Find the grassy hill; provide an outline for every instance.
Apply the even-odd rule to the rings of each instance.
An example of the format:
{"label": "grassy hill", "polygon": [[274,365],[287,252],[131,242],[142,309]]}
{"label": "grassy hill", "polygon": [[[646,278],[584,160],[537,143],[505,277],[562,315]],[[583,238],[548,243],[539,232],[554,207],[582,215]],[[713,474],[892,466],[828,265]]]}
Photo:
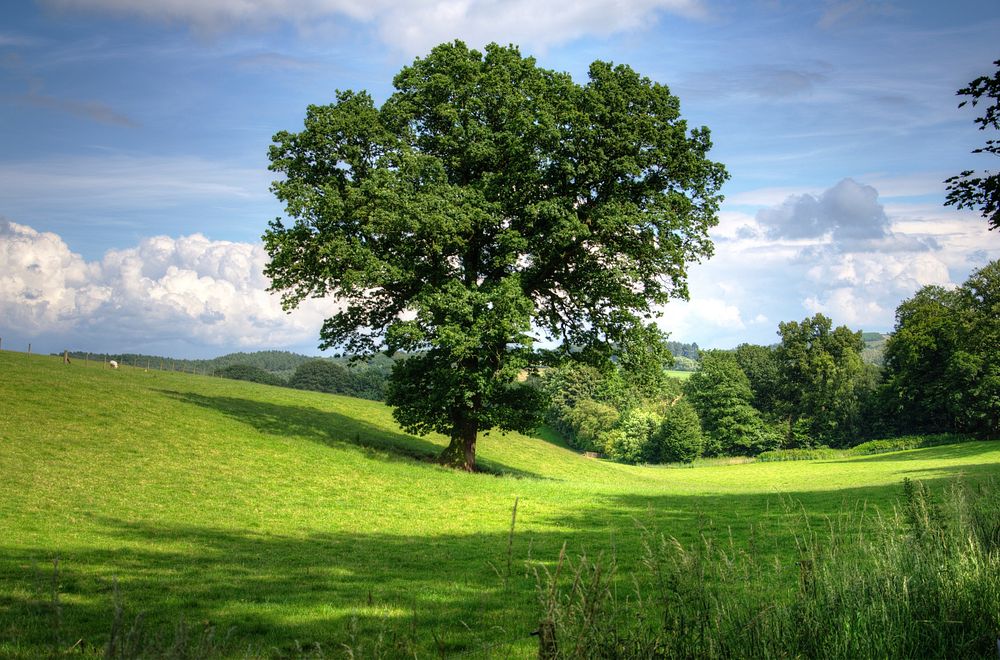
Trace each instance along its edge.
{"label": "grassy hill", "polygon": [[109,637],[138,629],[169,640],[186,634],[209,649],[274,656],[300,655],[318,649],[334,656],[352,650],[362,656],[408,652],[505,657],[534,654],[540,610],[535,572],[552,571],[564,543],[568,557],[614,555],[623,579],[641,566],[642,526],[692,544],[704,534],[717,534],[742,547],[751,542],[789,567],[775,569],[774,588],[779,591],[799,580],[793,531],[863,503],[886,510],[899,494],[902,477],[936,483],[960,474],[972,480],[998,472],[1000,442],[979,442],[852,459],[677,468],[625,466],[582,457],[549,435],[489,434],[480,441],[481,462],[492,474],[457,474],[429,462],[445,443],[441,436],[418,438],[402,433],[381,403],[188,374],[127,368],[115,371],[49,358],[0,351],[0,651],[0,656],[34,657],[67,651],[101,656]]}

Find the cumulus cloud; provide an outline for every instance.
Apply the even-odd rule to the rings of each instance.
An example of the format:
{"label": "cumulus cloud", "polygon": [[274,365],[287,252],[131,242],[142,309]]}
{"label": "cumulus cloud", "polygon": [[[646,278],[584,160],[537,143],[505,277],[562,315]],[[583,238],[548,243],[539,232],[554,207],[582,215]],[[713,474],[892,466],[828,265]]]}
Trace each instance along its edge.
{"label": "cumulus cloud", "polygon": [[780,205],[760,210],[757,215],[757,220],[771,238],[818,238],[830,233],[834,240],[869,239],[879,239],[888,236],[889,222],[882,205],[878,201],[878,191],[871,186],[860,184],[847,177],[817,197],[811,194],[792,195]]}
{"label": "cumulus cloud", "polygon": [[107,251],[102,260],[89,263],[72,251],[59,236],[0,219],[0,325],[27,337],[43,335],[67,337],[73,345],[109,348],[115,344],[139,347],[157,343],[182,342],[228,350],[277,347],[315,343],[323,317],[334,311],[330,302],[309,301],[289,316],[282,310],[278,299],[266,291],[269,282],[262,272],[268,258],[262,245],[211,240],[199,234],[177,238],[158,236],[145,239],[133,248]]}
{"label": "cumulus cloud", "polygon": [[825,191],[767,189],[745,192],[728,198],[718,226],[711,230],[717,252],[709,262],[691,268],[690,304],[668,304],[661,324],[677,338],[711,347],[731,347],[744,341],[768,344],[776,340],[775,329],[779,321],[800,319],[819,312],[830,316],[836,325],[846,324],[856,329],[887,331],[893,327],[896,306],[925,285],[955,286],[965,280],[974,267],[1000,257],[1000,247],[976,213],[952,211],[932,202],[914,202],[910,194],[920,189],[903,180],[892,188],[904,200],[881,204],[880,189],[846,178]]}
{"label": "cumulus cloud", "polygon": [[681,341],[696,341],[704,347],[716,347],[719,343],[717,338],[721,335],[730,338],[738,335],[748,327],[740,310],[733,300],[720,297],[693,297],[689,302],[672,302],[664,308],[662,317],[657,321],[660,327],[670,333],[672,338]]}
{"label": "cumulus cloud", "polygon": [[815,292],[805,298],[804,307],[811,312],[822,312],[842,323],[847,323],[855,327],[889,327],[892,323],[896,306],[900,301],[911,296],[918,289],[927,285],[951,286],[952,282],[948,266],[934,254],[924,253],[902,255],[890,254],[855,253],[851,254],[831,254],[823,256],[806,272]]}
{"label": "cumulus cloud", "polygon": [[422,53],[435,44],[458,37],[478,45],[489,41],[512,42],[542,48],[588,35],[608,35],[645,26],[654,21],[661,12],[701,19],[706,13],[701,0],[642,0],[626,3],[609,0],[582,0],[572,3],[538,3],[531,0],[412,0],[408,2],[389,0],[239,0],[160,0],[156,2],[135,2],[131,0],[48,0],[48,5],[67,10],[90,11],[99,10],[151,19],[188,23],[200,30],[219,31],[243,26],[264,27],[278,22],[294,24],[303,29],[313,29],[319,24],[349,20],[373,25],[385,44],[412,54]]}

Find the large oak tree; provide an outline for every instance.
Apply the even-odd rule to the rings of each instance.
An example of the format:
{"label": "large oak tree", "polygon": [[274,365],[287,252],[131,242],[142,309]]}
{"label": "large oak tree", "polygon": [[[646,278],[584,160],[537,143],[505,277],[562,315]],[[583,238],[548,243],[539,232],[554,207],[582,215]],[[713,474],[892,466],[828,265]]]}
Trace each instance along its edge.
{"label": "large oak tree", "polygon": [[283,175],[272,187],[294,224],[274,220],[263,238],[271,259],[266,271],[288,310],[308,297],[330,297],[337,310],[321,329],[321,348],[338,346],[354,353],[401,350],[413,354],[396,365],[387,398],[399,423],[412,433],[443,432],[452,439],[441,461],[474,471],[477,433],[490,429],[526,430],[538,423],[541,400],[537,389],[519,382],[517,375],[539,363],[535,343],[543,337],[556,339],[568,356],[599,359],[649,333],[648,319],[658,305],[687,294],[687,264],[712,254],[707,230],[715,224],[725,168],[706,157],[712,143],[706,127],[689,130],[669,89],[621,65],[593,62],[586,85],[542,68],[515,48],[490,45],[481,53],[457,41],[439,46],[401,70],[394,80],[395,91],[379,108],[367,92],[339,91],[333,104],[308,107],[303,131],[276,133],[270,153],[271,169]]}

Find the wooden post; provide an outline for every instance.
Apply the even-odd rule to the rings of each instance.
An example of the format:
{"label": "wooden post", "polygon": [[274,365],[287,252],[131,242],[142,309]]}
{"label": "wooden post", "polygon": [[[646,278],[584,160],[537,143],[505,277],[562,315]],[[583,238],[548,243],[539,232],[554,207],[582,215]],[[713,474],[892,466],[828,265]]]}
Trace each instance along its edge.
{"label": "wooden post", "polygon": [[64,349],[63,359],[63,363],[65,364],[69,364],[68,351],[67,349]]}
{"label": "wooden post", "polygon": [[30,356],[31,354],[31,343],[28,343],[27,355]]}
{"label": "wooden post", "polygon": [[89,366],[89,352],[87,352],[85,358],[85,366]]}

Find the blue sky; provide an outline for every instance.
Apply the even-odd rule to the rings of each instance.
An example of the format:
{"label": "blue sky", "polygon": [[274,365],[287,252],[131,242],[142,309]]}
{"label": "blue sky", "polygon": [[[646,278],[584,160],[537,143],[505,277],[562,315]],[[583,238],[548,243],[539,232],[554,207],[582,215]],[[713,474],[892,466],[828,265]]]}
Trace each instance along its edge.
{"label": "blue sky", "polygon": [[1000,257],[1000,239],[977,214],[943,207],[945,178],[964,169],[991,165],[970,152],[987,137],[973,125],[974,109],[958,109],[955,91],[1000,60],[1000,5],[995,0],[974,2],[641,0],[584,0],[574,3],[480,0],[393,2],[389,0],[46,0],[3,4],[0,14],[0,332],[4,349],[55,351],[64,349],[199,356],[276,347],[314,353],[321,321],[335,301],[313,301],[288,316],[266,290],[260,234],[281,209],[268,191],[267,150],[274,132],[300,128],[307,104],[331,102],[335,89],[368,89],[379,102],[391,93],[391,78],[400,68],[442,41],[460,38],[477,47],[492,41],[518,44],[544,67],[569,72],[581,82],[591,60],[619,61],[672,88],[690,124],[712,129],[714,154],[731,171],[712,260],[691,267],[691,301],[667,304],[660,324],[676,339],[714,348],[775,341],[777,323],[821,312],[856,329],[890,331],[896,305],[925,284],[960,284],[974,268]]}

